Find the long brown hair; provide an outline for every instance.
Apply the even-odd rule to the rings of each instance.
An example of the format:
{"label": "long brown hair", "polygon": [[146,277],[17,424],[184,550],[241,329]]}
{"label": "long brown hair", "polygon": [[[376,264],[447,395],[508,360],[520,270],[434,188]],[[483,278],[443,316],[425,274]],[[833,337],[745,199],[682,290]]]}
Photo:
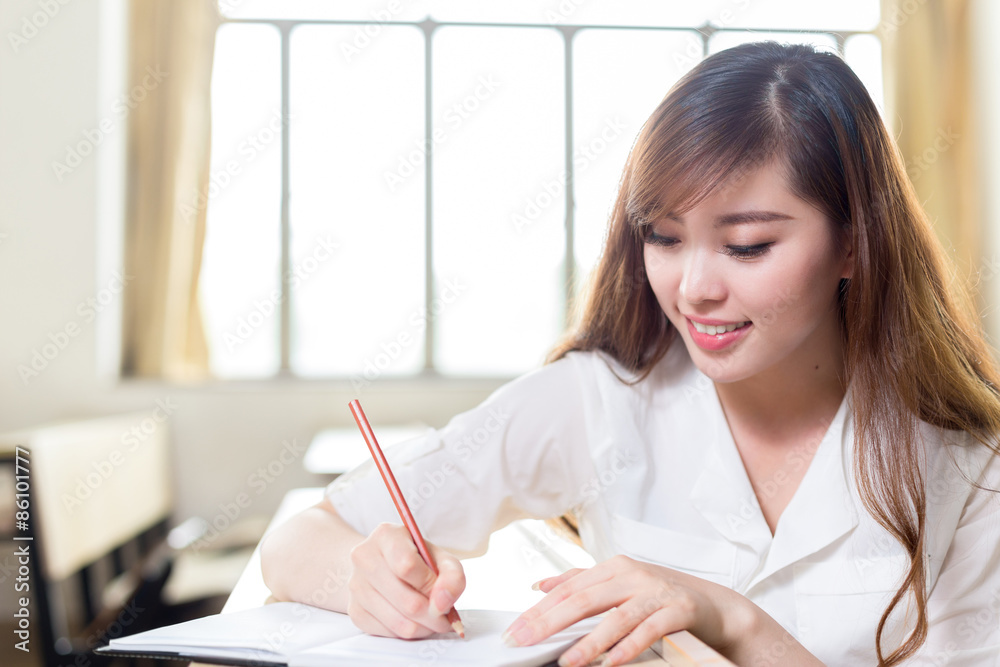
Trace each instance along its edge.
{"label": "long brown hair", "polygon": [[[855,425],[854,473],[862,500],[872,517],[896,538],[911,556],[908,574],[880,618],[875,637],[880,667],[899,664],[918,649],[927,636],[924,548],[927,506],[917,430],[918,419],[940,428],[964,431],[997,453],[995,437],[1000,431],[1000,375],[974,312],[968,288],[951,279],[949,261],[914,193],[899,152],[863,84],[840,57],[805,46],[762,42],[735,47],[706,58],[677,82],[644,125],[625,164],[604,250],[594,275],[578,328],[548,355],[551,362],[574,350],[603,350],[643,379],[678,337],[657,303],[644,272],[643,242],[647,227],[664,213],[683,213],[742,174],[775,160],[784,161],[791,191],[823,212],[851,241],[854,254],[853,278],[840,282],[839,311]],[[887,619],[909,592],[916,602],[916,626],[902,645],[884,657],[881,640]]]}

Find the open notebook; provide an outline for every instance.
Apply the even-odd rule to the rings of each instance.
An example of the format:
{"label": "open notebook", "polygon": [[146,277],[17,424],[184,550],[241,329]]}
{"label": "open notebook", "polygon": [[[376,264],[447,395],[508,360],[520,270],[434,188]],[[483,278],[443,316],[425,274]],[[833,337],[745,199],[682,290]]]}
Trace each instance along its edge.
{"label": "open notebook", "polygon": [[405,640],[371,636],[360,632],[346,615],[298,603],[280,602],[244,611],[210,616],[113,640],[108,646],[97,650],[101,654],[164,657],[237,665],[287,665],[291,667],[318,667],[367,664],[404,666],[430,664],[439,667],[470,665],[515,666],[543,665],[556,659],[569,646],[596,626],[599,618],[587,619],[534,646],[510,648],[503,645],[500,636],[519,614],[508,611],[464,610],[460,611],[466,634],[465,640],[454,634],[440,634],[421,640]]}

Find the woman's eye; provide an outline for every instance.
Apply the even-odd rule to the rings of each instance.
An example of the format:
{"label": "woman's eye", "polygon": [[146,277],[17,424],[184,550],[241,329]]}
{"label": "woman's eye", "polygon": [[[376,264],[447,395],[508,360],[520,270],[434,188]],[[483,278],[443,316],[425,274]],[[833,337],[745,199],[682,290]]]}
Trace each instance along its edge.
{"label": "woman's eye", "polygon": [[[749,260],[763,255],[768,252],[772,242],[753,245],[730,245],[724,246],[723,252],[728,255],[743,260]],[[645,239],[646,244],[665,247],[672,247],[678,244],[679,240],[675,237],[663,236],[654,232],[649,232]]]}
{"label": "woman's eye", "polygon": [[662,236],[651,231],[645,238],[645,242],[651,245],[670,247],[674,245],[678,242],[676,238]]}
{"label": "woman's eye", "polygon": [[765,254],[773,243],[764,243],[762,244],[743,246],[735,246],[733,245],[725,246],[725,253],[733,257],[740,259],[751,259]]}

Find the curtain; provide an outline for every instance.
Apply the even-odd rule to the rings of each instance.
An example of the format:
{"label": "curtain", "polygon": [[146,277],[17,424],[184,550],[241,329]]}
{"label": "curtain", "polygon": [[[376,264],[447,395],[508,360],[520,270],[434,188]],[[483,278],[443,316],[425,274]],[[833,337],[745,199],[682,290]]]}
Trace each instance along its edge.
{"label": "curtain", "polygon": [[[971,83],[971,51],[970,0],[882,0],[882,20],[879,26],[884,43],[883,60],[886,83],[886,120],[896,138],[918,196],[958,271],[957,279],[975,281],[980,267],[984,223],[978,203],[980,185],[976,153],[980,134],[975,127]],[[985,305],[980,294],[979,309]]]}
{"label": "curtain", "polygon": [[132,278],[124,300],[122,375],[186,381],[208,376],[208,351],[198,303],[198,283],[205,235],[206,199],[196,194],[207,190],[210,176],[210,87],[215,36],[220,19],[214,0],[130,0],[127,104],[130,109],[128,118],[127,181],[125,232],[125,271]]}

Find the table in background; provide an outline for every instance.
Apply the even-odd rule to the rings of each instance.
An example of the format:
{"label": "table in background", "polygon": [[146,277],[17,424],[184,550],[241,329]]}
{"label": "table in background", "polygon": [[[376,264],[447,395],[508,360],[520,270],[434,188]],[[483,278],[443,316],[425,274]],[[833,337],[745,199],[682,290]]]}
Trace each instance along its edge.
{"label": "table in background", "polygon": [[[337,476],[372,458],[367,446],[357,427],[342,427],[319,430],[314,436],[303,459],[303,466],[310,473]],[[380,445],[384,450],[400,442],[424,435],[430,427],[420,422],[407,425],[379,427],[377,437]]]}

